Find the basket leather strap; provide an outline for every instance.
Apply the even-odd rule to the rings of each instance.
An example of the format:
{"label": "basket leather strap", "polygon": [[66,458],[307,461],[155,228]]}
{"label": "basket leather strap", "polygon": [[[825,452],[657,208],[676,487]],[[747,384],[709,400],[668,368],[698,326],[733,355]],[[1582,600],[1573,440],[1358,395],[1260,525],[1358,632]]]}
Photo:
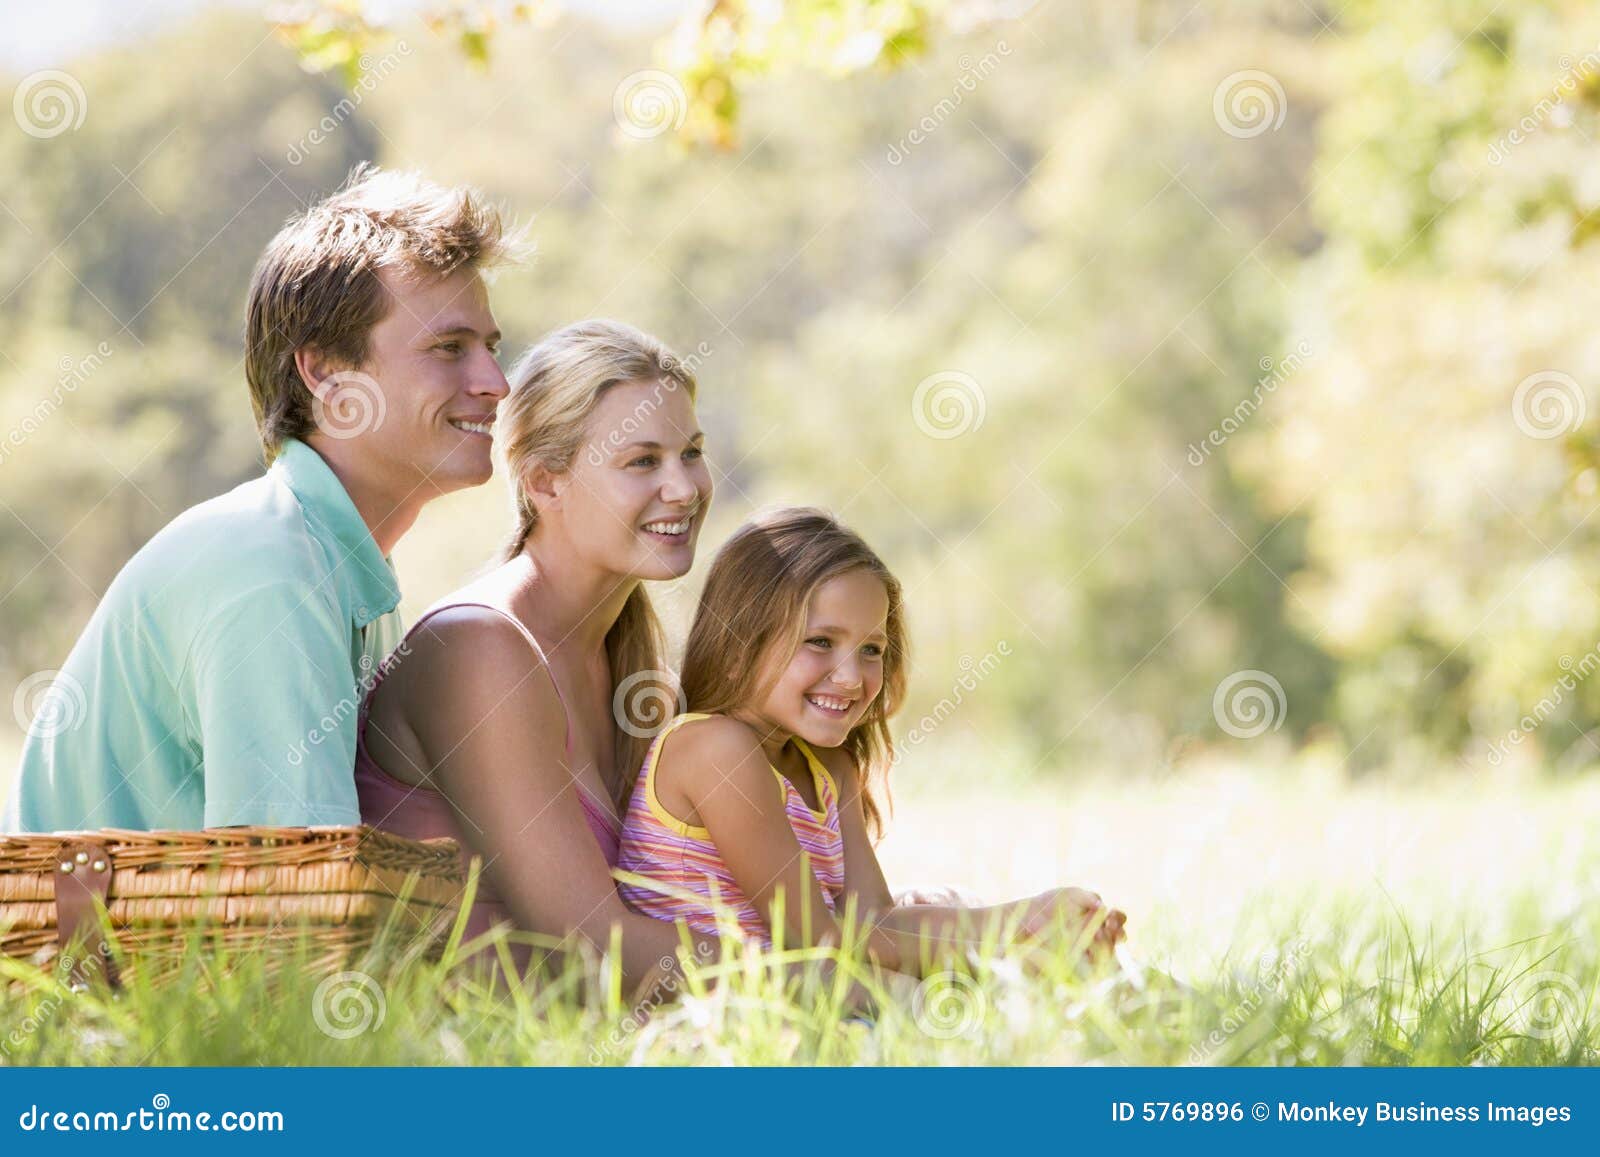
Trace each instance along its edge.
{"label": "basket leather strap", "polygon": [[[61,845],[55,871],[55,893],[59,952],[70,974],[70,982],[76,986],[85,986],[98,974],[114,987],[118,982],[115,964],[104,941],[98,909],[105,906],[114,866],[108,850],[104,844],[88,840],[67,840]],[[76,956],[67,963],[69,948],[76,944]]]}

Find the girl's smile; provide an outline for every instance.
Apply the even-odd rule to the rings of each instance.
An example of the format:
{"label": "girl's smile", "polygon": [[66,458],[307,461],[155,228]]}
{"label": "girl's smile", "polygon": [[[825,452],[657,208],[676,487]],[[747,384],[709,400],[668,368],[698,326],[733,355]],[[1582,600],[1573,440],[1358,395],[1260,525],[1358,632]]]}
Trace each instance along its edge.
{"label": "girl's smile", "polygon": [[856,701],[853,699],[818,693],[812,693],[805,696],[806,703],[830,718],[845,718]]}

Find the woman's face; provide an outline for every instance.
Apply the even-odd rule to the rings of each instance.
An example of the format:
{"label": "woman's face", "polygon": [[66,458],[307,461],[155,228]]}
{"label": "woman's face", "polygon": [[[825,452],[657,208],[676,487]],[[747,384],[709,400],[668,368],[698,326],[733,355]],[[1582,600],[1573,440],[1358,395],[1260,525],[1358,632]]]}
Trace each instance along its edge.
{"label": "woman's face", "polygon": [[590,418],[587,436],[569,471],[554,480],[569,538],[591,563],[613,572],[649,580],[668,580],[687,574],[693,563],[695,547],[713,489],[692,401],[686,389],[671,380],[621,383],[605,391]]}
{"label": "woman's face", "polygon": [[777,728],[818,747],[840,747],[852,729],[859,724],[883,687],[888,594],[881,579],[867,569],[856,569],[827,580],[818,587],[808,604],[803,638],[793,656],[776,676],[757,712],[766,730]]}

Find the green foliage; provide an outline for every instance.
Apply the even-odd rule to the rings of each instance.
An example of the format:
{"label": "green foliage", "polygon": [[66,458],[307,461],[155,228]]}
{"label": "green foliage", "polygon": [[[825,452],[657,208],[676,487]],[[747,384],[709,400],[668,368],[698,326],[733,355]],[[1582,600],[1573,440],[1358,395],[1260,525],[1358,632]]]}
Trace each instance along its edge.
{"label": "green foliage", "polygon": [[[892,69],[923,53],[937,21],[953,14],[956,24],[1008,14],[1006,5],[915,0],[814,0],[783,4],[746,0],[720,0],[689,6],[674,32],[656,47],[662,65],[672,70],[683,94],[675,131],[687,142],[729,149],[736,144],[742,89],[753,81],[796,68],[837,77],[870,68]],[[374,5],[358,0],[321,0],[320,4],[296,8],[276,25],[281,37],[297,51],[308,68],[318,71],[337,70],[352,85],[359,79],[363,59],[389,38]],[[499,27],[528,23],[547,25],[557,19],[562,6],[554,2],[498,4],[490,0],[455,0],[427,11],[423,21],[436,38],[454,43],[471,64],[486,67]]]}

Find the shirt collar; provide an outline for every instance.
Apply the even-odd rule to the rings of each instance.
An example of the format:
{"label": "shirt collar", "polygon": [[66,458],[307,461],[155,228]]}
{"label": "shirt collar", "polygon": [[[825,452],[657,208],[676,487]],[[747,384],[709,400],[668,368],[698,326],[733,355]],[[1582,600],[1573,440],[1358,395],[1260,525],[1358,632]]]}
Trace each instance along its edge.
{"label": "shirt collar", "polygon": [[349,594],[352,621],[359,628],[397,608],[401,594],[391,561],[384,556],[339,478],[316,451],[297,439],[285,440],[268,473],[289,488],[299,502],[314,532],[337,551],[336,575]]}

